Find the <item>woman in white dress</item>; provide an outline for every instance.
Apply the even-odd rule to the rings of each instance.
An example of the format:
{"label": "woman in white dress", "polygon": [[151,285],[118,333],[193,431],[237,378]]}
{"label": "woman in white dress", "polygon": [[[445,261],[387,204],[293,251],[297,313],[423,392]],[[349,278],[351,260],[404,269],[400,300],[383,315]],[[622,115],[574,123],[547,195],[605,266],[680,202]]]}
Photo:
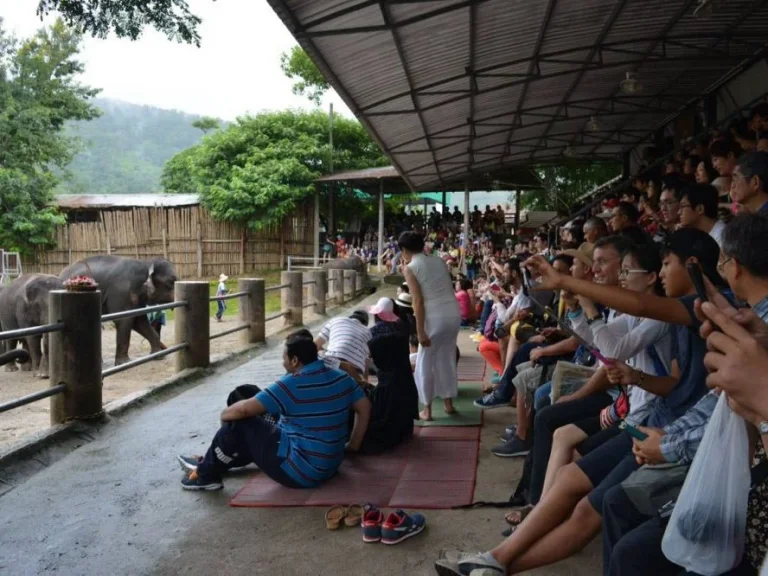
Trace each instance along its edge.
{"label": "woman in white dress", "polygon": [[447,266],[441,258],[424,254],[424,237],[414,232],[404,232],[399,238],[398,243],[405,265],[403,270],[412,298],[419,346],[415,372],[415,378],[420,400],[425,406],[419,417],[424,420],[432,420],[431,403],[435,396],[443,399],[447,415],[455,413],[452,400],[458,393],[456,366],[456,346],[461,320],[459,308],[454,292],[452,280]]}

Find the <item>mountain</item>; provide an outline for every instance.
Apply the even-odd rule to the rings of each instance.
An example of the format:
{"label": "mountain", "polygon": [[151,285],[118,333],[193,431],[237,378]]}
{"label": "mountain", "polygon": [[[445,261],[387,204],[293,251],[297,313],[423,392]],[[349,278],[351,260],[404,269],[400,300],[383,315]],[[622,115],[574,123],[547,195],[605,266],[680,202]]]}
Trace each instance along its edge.
{"label": "mountain", "polygon": [[80,138],[85,149],[76,156],[68,168],[70,174],[59,187],[60,193],[107,194],[128,194],[161,192],[160,179],[165,162],[177,153],[198,143],[203,135],[202,131],[193,127],[191,123],[201,117],[172,110],[167,110],[103,98],[93,101],[102,112],[102,116],[89,122],[75,122],[67,127],[69,133]]}

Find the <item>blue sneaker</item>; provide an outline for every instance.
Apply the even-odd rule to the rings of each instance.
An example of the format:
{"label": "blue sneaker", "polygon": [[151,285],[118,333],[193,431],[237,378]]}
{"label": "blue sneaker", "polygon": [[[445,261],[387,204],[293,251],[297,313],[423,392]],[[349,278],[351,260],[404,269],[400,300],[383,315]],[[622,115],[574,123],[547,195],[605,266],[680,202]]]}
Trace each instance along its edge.
{"label": "blue sneaker", "polygon": [[396,510],[388,515],[382,526],[382,536],[381,541],[383,544],[392,545],[397,544],[405,540],[422,532],[426,526],[426,521],[424,516],[417,513],[410,515],[401,510]]}
{"label": "blue sneaker", "polygon": [[497,376],[493,376],[490,380],[491,383],[495,385],[499,384],[501,382],[502,376],[496,375]]}
{"label": "blue sneaker", "polygon": [[199,475],[197,470],[192,470],[187,477],[186,475],[182,480],[182,489],[190,491],[214,491],[223,489],[223,484],[220,479],[206,478]]}
{"label": "blue sneaker", "polygon": [[499,408],[509,406],[509,400],[502,399],[495,391],[484,395],[483,398],[474,401],[474,405],[480,408],[489,409]]}
{"label": "blue sneaker", "polygon": [[364,515],[361,524],[363,535],[363,541],[367,543],[372,543],[381,541],[382,537],[382,525],[384,521],[384,515],[375,505],[369,504],[364,507]]}
{"label": "blue sneaker", "polygon": [[197,470],[199,464],[202,462],[203,458],[200,456],[188,456],[178,455],[177,459],[183,471],[186,473]]}

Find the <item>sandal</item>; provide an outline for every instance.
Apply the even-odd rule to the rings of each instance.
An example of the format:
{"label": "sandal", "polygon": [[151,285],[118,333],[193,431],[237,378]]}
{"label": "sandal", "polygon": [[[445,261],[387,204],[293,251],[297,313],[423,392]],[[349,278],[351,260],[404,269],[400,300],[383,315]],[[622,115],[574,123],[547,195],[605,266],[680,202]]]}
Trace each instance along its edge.
{"label": "sandal", "polygon": [[532,510],[533,506],[528,505],[512,511],[506,514],[505,515],[504,519],[507,524],[511,526],[518,526],[527,516]]}
{"label": "sandal", "polygon": [[349,506],[346,510],[346,515],[344,519],[344,524],[348,527],[352,527],[357,526],[361,523],[364,512],[363,507],[358,504],[354,504]]}
{"label": "sandal", "polygon": [[516,530],[519,526],[515,525],[516,526],[510,526],[501,532],[501,536],[505,538],[506,538],[512,535]]}
{"label": "sandal", "polygon": [[325,522],[328,530],[336,530],[340,528],[341,522],[345,519],[347,512],[346,507],[339,505],[335,505],[328,509],[325,514]]}

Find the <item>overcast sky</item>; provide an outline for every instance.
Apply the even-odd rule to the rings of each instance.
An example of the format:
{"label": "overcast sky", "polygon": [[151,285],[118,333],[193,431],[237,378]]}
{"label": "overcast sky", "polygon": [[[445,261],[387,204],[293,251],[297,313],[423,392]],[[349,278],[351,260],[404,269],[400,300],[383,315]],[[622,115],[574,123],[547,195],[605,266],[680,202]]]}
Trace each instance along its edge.
{"label": "overcast sky", "polygon": [[[81,56],[86,69],[82,79],[84,83],[103,90],[100,96],[231,120],[244,113],[291,108],[311,109],[313,105],[307,99],[292,95],[290,80],[283,75],[279,63],[281,53],[290,49],[296,42],[265,0],[189,0],[190,9],[204,20],[199,31],[202,38],[201,48],[179,44],[148,28],[140,39],[134,42],[113,37],[103,40],[87,37]],[[5,26],[20,37],[30,36],[42,24],[35,14],[37,0],[0,0],[0,14],[5,20]],[[332,101],[336,111],[350,117],[351,113],[336,94],[327,94],[322,106],[325,110]]]}

